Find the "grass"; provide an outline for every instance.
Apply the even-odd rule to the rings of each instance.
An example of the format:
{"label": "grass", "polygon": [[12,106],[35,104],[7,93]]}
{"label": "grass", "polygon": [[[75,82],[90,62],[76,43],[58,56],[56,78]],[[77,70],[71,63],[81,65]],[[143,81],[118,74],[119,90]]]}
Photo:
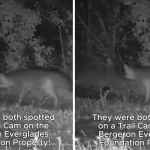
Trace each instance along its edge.
{"label": "grass", "polygon": [[[76,139],[76,150],[134,150],[129,146],[109,146],[111,145],[105,146],[105,145],[100,143],[99,140],[100,139],[94,140],[89,141],[91,140],[86,141],[86,143],[82,144],[79,139]],[[102,140],[106,141],[112,142],[112,139],[108,138],[110,139],[104,139]]]}
{"label": "grass", "polygon": [[[107,95],[102,96],[101,94],[99,99],[86,98],[76,97],[76,140],[75,144],[76,146],[76,150],[149,150],[150,146],[144,145],[144,146],[122,145],[105,145],[104,143],[108,141],[114,142],[115,141],[125,141],[134,140],[147,142],[145,141],[149,139],[149,137],[138,138],[140,137],[137,137],[139,136],[127,138],[129,137],[119,137],[115,138],[111,136],[109,137],[103,137],[103,139],[97,135],[99,131],[104,131],[104,133],[109,132],[107,133],[114,132],[118,133],[121,132],[127,132],[132,133],[132,132],[136,133],[137,136],[139,131],[139,130],[143,131],[147,134],[149,134],[150,132],[150,128],[146,127],[148,128],[139,129],[138,125],[139,121],[145,124],[149,124],[149,120],[142,120],[140,121],[136,119],[136,116],[140,114],[140,115],[144,116],[142,115],[148,116],[150,113],[150,106],[149,104],[145,105],[142,105],[135,100],[137,99],[129,99],[129,97],[116,97],[115,101],[114,99],[109,100],[107,99]],[[124,116],[122,115],[129,116],[135,116],[135,120],[121,120],[119,121],[115,119],[112,119],[110,123],[107,121],[93,120],[93,115],[92,117],[93,112],[95,114],[99,114],[102,116],[111,116],[114,118],[119,115]],[[116,125],[115,129],[106,128],[108,129],[99,129],[98,126],[100,124],[107,124],[110,126],[112,123]],[[131,125],[129,129],[125,127],[121,129],[117,126],[120,122]],[[99,142],[103,140],[105,142]]]}
{"label": "grass", "polygon": [[[32,105],[28,106],[20,106],[17,104],[8,107],[6,106],[1,106],[0,109],[0,143],[0,150],[29,150],[27,149],[34,150],[49,150],[47,149],[54,150],[72,150],[72,126],[73,128],[72,119],[73,117],[72,110],[48,110],[40,108],[34,108]],[[54,117],[54,120],[46,119],[42,119],[38,116],[41,115]],[[15,139],[21,142],[25,142],[20,144],[15,144],[13,143],[14,139]],[[4,120],[3,115],[6,115],[10,117],[8,120]],[[38,144],[42,141],[44,143],[48,142],[46,146]],[[10,141],[10,145],[6,145],[3,141]],[[21,116],[21,120],[20,118],[17,119],[13,116],[16,115]],[[27,116],[31,119],[29,120],[24,119],[24,116]],[[15,127],[16,124],[19,124],[19,127]],[[7,127],[3,125],[7,122]],[[30,125],[30,128],[25,126]],[[8,134],[5,134],[7,130]],[[28,145],[25,143],[29,143]]]}

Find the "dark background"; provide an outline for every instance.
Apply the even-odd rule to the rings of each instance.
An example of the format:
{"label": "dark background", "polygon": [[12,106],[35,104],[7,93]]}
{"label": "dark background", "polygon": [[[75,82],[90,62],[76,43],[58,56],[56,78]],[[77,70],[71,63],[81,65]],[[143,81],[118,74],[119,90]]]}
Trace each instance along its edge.
{"label": "dark background", "polygon": [[[72,70],[72,1],[68,0],[41,0],[43,1],[37,0],[15,0],[10,3],[10,1],[2,1],[0,5],[1,16],[0,17],[0,27],[1,31],[0,42],[0,51],[1,53],[0,58],[1,72],[6,72],[10,70],[22,69],[27,68],[37,68],[35,67],[48,68],[53,67],[60,68],[64,68],[67,70]],[[8,5],[10,10],[5,11],[7,7]],[[12,45],[11,41],[14,40]]]}
{"label": "dark background", "polygon": [[[132,2],[128,4],[120,0],[115,1],[111,0],[103,1],[105,0],[94,0],[96,1],[88,0],[76,0],[76,72],[80,69],[82,65],[85,67],[84,65],[90,64],[95,62],[95,66],[99,66],[101,68],[105,69],[109,68],[113,68],[117,70],[122,68],[121,64],[124,63],[131,64],[134,66],[142,66],[142,62],[139,61],[139,56],[144,50],[141,40],[134,36],[136,27],[141,22],[133,22],[132,17],[136,17],[136,14],[131,14],[134,8],[134,4]],[[147,10],[140,10],[136,13],[142,13]],[[139,3],[136,0],[135,3]]]}
{"label": "dark background", "polygon": [[[149,10],[150,6],[148,1],[145,2],[136,0],[130,1],[124,0],[126,1],[119,0],[115,1],[111,0],[76,0],[76,13],[75,17],[76,21],[76,28],[75,32],[76,34],[75,41],[76,49],[75,53],[76,57],[76,96],[82,96],[99,97],[100,88],[109,89],[113,87],[117,91],[122,94],[128,95],[126,91],[128,89],[132,90],[134,94],[143,94],[143,89],[142,85],[135,82],[131,83],[131,82],[125,79],[125,75],[123,67],[123,63],[133,67],[137,67],[150,66],[150,59],[149,55],[150,49],[149,40],[149,18],[150,20]],[[123,90],[126,93],[122,93]],[[140,90],[139,85],[141,88]]]}

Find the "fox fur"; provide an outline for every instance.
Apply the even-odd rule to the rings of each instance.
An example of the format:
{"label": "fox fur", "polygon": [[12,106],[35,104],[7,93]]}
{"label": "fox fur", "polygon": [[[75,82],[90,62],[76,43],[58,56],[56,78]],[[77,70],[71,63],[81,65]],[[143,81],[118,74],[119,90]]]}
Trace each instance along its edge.
{"label": "fox fur", "polygon": [[20,70],[5,74],[0,74],[0,88],[3,88],[8,90],[9,92],[11,89],[15,89],[18,93],[19,94],[18,101],[21,104],[26,94],[34,95],[35,96],[39,97],[39,99],[44,99],[44,97],[50,98],[54,100],[55,109],[58,105],[58,99],[59,97],[63,97],[67,99],[72,99],[72,86],[71,79],[65,74],[61,72],[57,71],[45,70],[37,69],[35,70]]}

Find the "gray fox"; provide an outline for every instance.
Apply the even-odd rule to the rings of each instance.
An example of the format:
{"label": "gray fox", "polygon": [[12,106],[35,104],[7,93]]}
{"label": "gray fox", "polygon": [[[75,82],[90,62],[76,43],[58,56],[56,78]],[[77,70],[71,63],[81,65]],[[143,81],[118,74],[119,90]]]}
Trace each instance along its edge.
{"label": "gray fox", "polygon": [[136,81],[137,80],[128,79],[124,77],[124,74],[118,73],[112,70],[110,71],[94,71],[89,69],[88,71],[84,71],[79,74],[79,73],[77,74],[76,79],[76,94],[79,96],[84,96],[84,93],[86,94],[85,96],[98,96],[101,88],[109,87],[111,91],[119,95],[127,96],[129,94],[133,94],[133,96],[140,97],[138,96],[143,96],[144,92],[144,88],[142,84],[141,83]]}
{"label": "gray fox", "polygon": [[51,98],[54,100],[55,109],[58,105],[58,98],[64,97],[66,99],[72,100],[72,82],[70,78],[65,74],[61,72],[57,71],[51,71],[38,69],[36,70],[22,70],[14,71],[10,73],[6,74],[0,74],[0,88],[4,88],[8,90],[9,91],[17,91],[19,95],[18,102],[21,103],[22,103],[24,96],[27,94],[37,96],[41,101],[44,97]]}

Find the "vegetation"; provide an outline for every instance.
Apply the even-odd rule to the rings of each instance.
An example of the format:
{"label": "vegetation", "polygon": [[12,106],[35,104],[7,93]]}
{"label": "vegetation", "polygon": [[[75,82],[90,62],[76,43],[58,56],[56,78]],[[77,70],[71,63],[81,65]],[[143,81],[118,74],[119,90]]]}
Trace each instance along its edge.
{"label": "vegetation", "polygon": [[76,53],[78,57],[82,55],[90,56],[94,60],[101,60],[100,67],[110,68],[114,67],[120,69],[120,65],[124,62],[129,64],[145,66],[149,66],[149,48],[150,50],[149,41],[149,20],[150,16],[149,9],[150,3],[148,0],[144,1],[132,0],[120,0],[114,1],[110,0],[104,1],[105,0],[95,1],[90,0],[88,1],[76,1],[76,24],[77,28],[76,37]]}
{"label": "vegetation", "polygon": [[[0,72],[4,73],[15,70],[24,69],[42,68],[46,69],[57,68],[58,70],[62,70],[67,74],[72,72],[72,1],[68,1],[59,0],[55,1],[51,0],[51,1],[44,0],[40,1],[36,0],[1,0],[0,5]],[[0,103],[4,102],[0,109],[1,113],[0,118],[0,130],[1,132],[0,141],[4,141],[8,140],[12,142],[15,138],[21,141],[30,141],[35,140],[37,142],[41,140],[50,142],[46,147],[34,144],[28,147],[25,145],[12,145],[0,144],[0,149],[18,150],[29,149],[39,150],[46,149],[57,150],[55,149],[64,150],[72,150],[72,119],[73,117],[72,110],[67,109],[63,110],[50,110],[48,107],[47,109],[34,107],[33,105],[29,106],[20,106],[15,104],[16,98],[12,106],[5,101],[12,102],[16,93],[6,93],[9,94],[5,97],[3,97],[3,89],[1,89],[0,98]],[[12,120],[4,121],[2,117],[4,115],[19,115],[23,117],[25,115],[41,115],[39,114],[47,115],[54,114],[55,118],[53,121],[48,120],[43,120],[45,121],[37,120],[26,121],[24,120]],[[19,124],[22,126],[26,123],[34,125],[38,123],[48,124],[48,128],[35,128],[35,125],[33,128],[4,128],[4,123],[7,122],[10,124]],[[38,132],[46,133],[47,136],[40,137],[35,135],[34,136],[23,137],[23,132],[25,136],[29,132],[31,133]],[[4,136],[5,131],[9,131],[9,137]],[[31,101],[27,99],[27,101]]]}
{"label": "vegetation", "polygon": [[70,10],[66,8],[65,12],[57,10],[57,7],[53,3],[49,4],[48,2],[46,9],[45,6],[47,4],[41,5],[43,4],[37,1],[33,1],[29,2],[25,0],[24,1],[10,0],[2,0],[0,8],[0,20],[1,24],[0,28],[1,28],[0,34],[1,50],[1,66],[6,66],[0,71],[13,70],[18,69],[38,67],[47,68],[54,66],[56,67],[60,66],[66,69],[72,68],[72,15]]}
{"label": "vegetation", "polygon": [[[31,106],[25,106],[21,107],[18,105],[12,105],[11,107],[7,107],[1,106],[0,112],[1,111],[0,119],[1,129],[0,127],[1,134],[0,141],[10,141],[12,145],[1,144],[0,149],[3,150],[3,149],[22,150],[32,149],[37,150],[50,149],[55,150],[53,149],[64,150],[72,150],[72,128],[73,126],[72,121],[73,123],[72,111],[68,110],[64,111],[58,110],[60,111],[50,110],[46,110],[39,108],[34,108]],[[22,145],[17,143],[18,144],[12,144],[14,139],[16,139],[20,141],[28,141],[37,140],[36,143],[27,146],[27,144]],[[21,121],[20,119],[16,119],[4,120],[3,115],[11,116],[16,115],[18,115],[22,117]],[[38,117],[41,113],[44,117],[45,116],[54,114],[54,118],[53,120],[47,119],[49,120],[44,119],[42,120]],[[44,141],[49,143],[49,144],[45,146],[43,145],[39,145],[37,142],[41,140]],[[21,128],[15,128],[14,124],[17,124],[21,125]],[[45,125],[47,125],[47,127],[45,126],[37,127],[37,123]],[[29,116],[29,121],[23,119],[24,116]],[[31,127],[25,128],[25,124],[28,125],[33,125],[33,127]],[[8,134],[4,136],[4,132],[5,132],[9,130],[9,134]],[[38,136],[38,131],[40,134],[39,138]],[[7,121],[7,125],[3,125],[6,123]],[[7,126],[8,128],[5,127]],[[37,132],[37,137],[36,135]]]}
{"label": "vegetation", "polygon": [[[150,2],[147,0],[118,0],[114,1],[110,0],[99,0],[95,1],[91,0],[86,1],[80,0],[76,0],[76,57],[78,60],[76,63],[76,87],[77,91],[76,100],[76,149],[80,150],[147,150],[150,148],[146,146],[112,146],[106,146],[98,142],[102,139],[97,139],[97,135],[99,131],[98,125],[105,123],[109,125],[109,122],[105,121],[93,120],[93,113],[107,116],[109,115],[116,116],[114,115],[137,116],[138,113],[142,116],[149,115],[149,104],[144,105],[143,88],[141,83],[137,84],[138,80],[133,82],[125,79],[124,76],[123,63],[127,64],[131,66],[141,67],[146,66],[150,66],[149,55],[150,50],[149,39],[149,25],[150,15],[149,11]],[[136,120],[132,121],[127,119],[124,123],[131,124],[131,129],[123,129],[125,131],[138,133],[140,129],[136,127],[139,122]],[[108,90],[114,90],[118,91],[113,96],[105,95],[101,89],[103,89],[108,86]],[[110,137],[108,138],[103,138],[103,141],[114,141],[117,139]],[[101,129],[102,131],[110,133],[113,130],[109,129]],[[113,132],[122,132],[122,129],[115,128]],[[149,134],[149,128],[141,129],[141,130]],[[115,125],[118,125],[117,120],[111,120]],[[123,137],[116,140],[123,141],[127,139]],[[130,98],[128,94],[128,89],[131,89],[131,94]],[[146,138],[138,138],[138,140],[146,141]],[[107,78],[107,74],[115,74],[114,77],[111,75]],[[148,120],[140,122],[148,124]],[[127,84],[127,87],[123,86]],[[139,94],[139,98],[136,98]],[[141,99],[141,102],[137,101]]]}
{"label": "vegetation", "polygon": [[[132,116],[143,115],[148,116],[150,112],[150,105],[145,105],[141,106],[141,104],[137,103],[131,103],[128,101],[123,101],[120,99],[113,103],[109,101],[104,97],[103,96],[99,99],[81,98],[77,97],[76,99],[77,103],[76,112],[76,145],[76,150],[129,150],[148,150],[150,146],[145,146],[117,145],[107,145],[107,146],[103,143],[99,142],[101,141],[108,142],[113,142],[117,140],[120,141],[124,141],[135,140],[139,141],[141,140],[146,141],[147,139],[146,137],[140,138],[138,136],[133,138],[123,137],[118,137],[116,138],[112,136],[106,137],[99,137],[98,135],[99,131],[103,131],[106,133],[116,132],[117,133],[122,132],[134,133],[138,134],[139,131],[144,131],[142,132],[149,133],[150,129],[146,127],[142,129],[138,129],[138,123],[148,124],[148,120],[143,121],[145,120],[140,121],[135,119],[133,120],[111,120],[110,122],[106,121],[98,120],[94,120],[92,114],[99,114],[102,116]],[[115,124],[117,126],[113,129],[109,128],[110,129],[99,129],[98,126],[100,124],[106,124],[110,127],[111,124]],[[118,127],[118,123],[130,124],[132,126],[129,128],[125,128],[127,127],[122,128]],[[78,101],[80,101],[80,106],[78,105]]]}

